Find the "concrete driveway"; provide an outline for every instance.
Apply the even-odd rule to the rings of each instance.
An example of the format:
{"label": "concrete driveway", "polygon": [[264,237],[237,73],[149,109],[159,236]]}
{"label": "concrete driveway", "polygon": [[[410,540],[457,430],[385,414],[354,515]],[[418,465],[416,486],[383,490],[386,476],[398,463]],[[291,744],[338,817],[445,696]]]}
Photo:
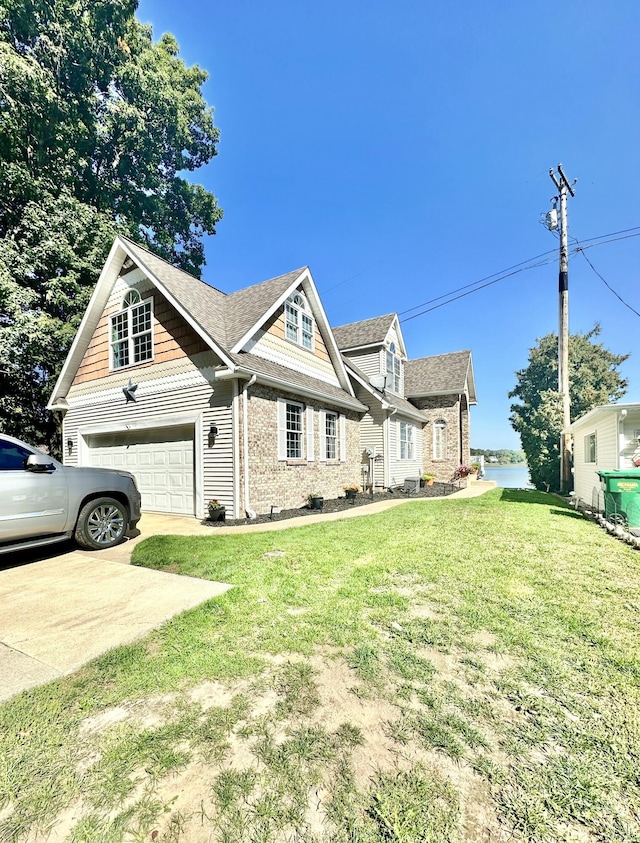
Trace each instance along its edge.
{"label": "concrete driveway", "polygon": [[60,545],[43,552],[0,557],[0,700],[4,700],[23,690],[73,672],[90,660],[112,648],[138,639],[170,618],[228,590],[230,585],[129,566],[131,551],[137,542],[153,534],[195,535],[201,532],[211,536],[212,531],[194,519],[171,516],[146,515],[140,520],[140,535],[111,550],[95,552],[78,551],[74,545]]}

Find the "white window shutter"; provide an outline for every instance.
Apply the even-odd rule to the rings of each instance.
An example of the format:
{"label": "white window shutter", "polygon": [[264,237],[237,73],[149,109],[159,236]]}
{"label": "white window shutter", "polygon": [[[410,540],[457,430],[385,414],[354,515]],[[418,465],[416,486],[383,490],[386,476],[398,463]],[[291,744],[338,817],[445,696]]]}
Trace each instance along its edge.
{"label": "white window shutter", "polygon": [[278,460],[287,460],[286,422],[286,402],[282,399],[278,399],[277,405],[278,415]]}
{"label": "white window shutter", "polygon": [[339,424],[339,454],[340,462],[346,462],[347,457],[346,436],[346,417],[341,413],[338,420]]}
{"label": "white window shutter", "polygon": [[326,439],[326,412],[322,409],[319,413],[319,443],[320,447],[319,458],[321,462],[326,462],[327,458]]}
{"label": "white window shutter", "polygon": [[306,412],[306,434],[307,450],[306,457],[307,461],[315,461],[314,436],[314,411],[312,407],[307,407]]}
{"label": "white window shutter", "polygon": [[401,442],[402,430],[400,421],[396,420],[395,421],[396,440],[397,454],[397,459],[400,460],[401,458]]}

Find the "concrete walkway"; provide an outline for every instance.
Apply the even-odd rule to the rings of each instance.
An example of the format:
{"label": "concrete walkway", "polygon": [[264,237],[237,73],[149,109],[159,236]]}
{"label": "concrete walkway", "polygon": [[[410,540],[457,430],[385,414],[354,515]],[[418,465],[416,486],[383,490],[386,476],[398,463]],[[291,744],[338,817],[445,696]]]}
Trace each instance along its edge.
{"label": "concrete walkway", "polygon": [[30,561],[23,552],[13,566],[0,569],[0,702],[24,690],[74,671],[92,659],[115,647],[136,640],[177,614],[225,592],[231,585],[129,566],[131,554],[137,543],[153,535],[199,535],[214,536],[262,531],[280,530],[378,513],[417,500],[427,501],[476,497],[496,486],[494,482],[472,481],[469,487],[444,498],[405,498],[380,501],[335,513],[321,513],[273,522],[232,527],[213,528],[192,517],[145,513],[134,536],[111,550],[96,552],[68,549],[69,545],[51,548]]}
{"label": "concrete walkway", "polygon": [[228,590],[230,585],[134,567],[104,557],[110,551],[94,554],[72,551],[0,571],[0,700],[4,700],[21,691],[73,672],[90,660],[117,646],[135,641],[174,616]]}

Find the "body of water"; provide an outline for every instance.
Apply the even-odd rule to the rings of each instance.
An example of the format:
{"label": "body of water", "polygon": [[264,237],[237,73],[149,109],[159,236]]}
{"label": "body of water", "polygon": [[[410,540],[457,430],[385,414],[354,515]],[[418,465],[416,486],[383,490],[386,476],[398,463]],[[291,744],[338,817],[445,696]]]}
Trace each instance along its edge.
{"label": "body of water", "polygon": [[485,471],[482,479],[487,480],[495,481],[498,487],[509,488],[521,488],[526,487],[533,488],[529,476],[528,466],[506,466],[496,467],[485,464]]}

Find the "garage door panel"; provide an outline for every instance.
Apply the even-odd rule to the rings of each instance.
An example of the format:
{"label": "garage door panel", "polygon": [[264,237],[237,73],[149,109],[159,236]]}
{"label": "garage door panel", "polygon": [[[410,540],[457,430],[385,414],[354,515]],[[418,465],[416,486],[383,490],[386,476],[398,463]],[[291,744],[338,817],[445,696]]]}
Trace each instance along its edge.
{"label": "garage door panel", "polygon": [[194,459],[193,428],[182,427],[139,431],[127,431],[105,435],[95,435],[87,438],[91,465],[112,468],[124,468],[134,474],[141,493],[143,510],[189,514],[194,514]]}

